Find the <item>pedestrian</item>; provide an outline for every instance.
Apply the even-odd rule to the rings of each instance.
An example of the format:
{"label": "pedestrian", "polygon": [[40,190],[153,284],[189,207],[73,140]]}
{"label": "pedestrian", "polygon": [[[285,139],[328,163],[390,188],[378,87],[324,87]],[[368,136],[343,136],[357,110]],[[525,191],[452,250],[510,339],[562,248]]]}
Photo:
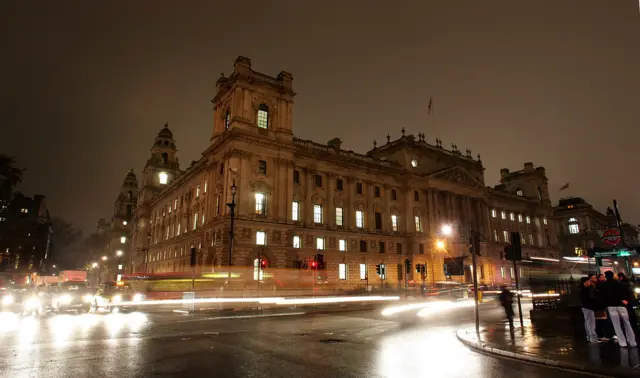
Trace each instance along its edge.
{"label": "pedestrian", "polygon": [[605,297],[603,293],[603,287],[606,282],[604,274],[600,273],[591,277],[592,282],[596,290],[596,307],[595,311],[596,327],[596,331],[600,337],[600,341],[616,341],[616,337],[614,331],[610,318],[607,313],[606,308],[607,306]]}
{"label": "pedestrian", "polygon": [[582,310],[584,317],[585,332],[588,342],[593,343],[600,343],[596,330],[595,310],[597,306],[596,303],[596,294],[595,287],[589,277],[584,277],[580,280],[582,284],[580,293],[581,297]]}
{"label": "pedestrian", "polygon": [[513,293],[508,290],[506,286],[502,285],[501,288],[502,290],[499,296],[500,305],[501,304],[505,310],[505,313],[508,319],[510,328],[512,331],[514,328],[514,320],[513,297]]}
{"label": "pedestrian", "polygon": [[637,316],[634,307],[636,303],[634,290],[634,286],[633,284],[624,273],[620,272],[618,275],[618,280],[623,288],[624,299],[628,303],[624,306],[627,310],[630,323],[635,332],[636,336],[638,336],[638,327]]}
{"label": "pedestrian", "polygon": [[602,291],[607,305],[607,311],[613,325],[615,333],[618,339],[618,343],[620,347],[637,347],[634,331],[630,324],[627,310],[625,306],[629,303],[625,298],[624,287],[615,279],[617,278],[612,271],[605,272],[606,281],[603,285]]}

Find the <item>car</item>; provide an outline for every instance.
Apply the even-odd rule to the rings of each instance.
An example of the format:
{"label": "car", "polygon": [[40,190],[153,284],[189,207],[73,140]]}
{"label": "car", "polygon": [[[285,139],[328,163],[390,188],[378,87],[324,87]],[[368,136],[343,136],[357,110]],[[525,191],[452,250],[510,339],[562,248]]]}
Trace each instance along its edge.
{"label": "car", "polygon": [[58,284],[54,287],[51,302],[51,307],[54,312],[68,312],[85,313],[90,311],[91,305],[94,298],[93,292],[84,281],[79,282],[69,281]]}
{"label": "car", "polygon": [[23,315],[35,315],[40,316],[45,314],[50,309],[51,297],[51,292],[44,286],[28,289],[23,291],[19,302],[21,306],[20,311]]}
{"label": "car", "polygon": [[9,312],[18,313],[22,312],[22,293],[19,289],[3,287],[0,290],[0,312]]}
{"label": "car", "polygon": [[95,295],[92,303],[91,304],[91,311],[96,311],[100,309],[103,309],[109,312],[119,312],[123,310],[134,311],[137,309],[136,303],[142,301],[143,297],[142,294],[136,293],[131,286],[120,281],[116,282],[110,282],[101,284]]}

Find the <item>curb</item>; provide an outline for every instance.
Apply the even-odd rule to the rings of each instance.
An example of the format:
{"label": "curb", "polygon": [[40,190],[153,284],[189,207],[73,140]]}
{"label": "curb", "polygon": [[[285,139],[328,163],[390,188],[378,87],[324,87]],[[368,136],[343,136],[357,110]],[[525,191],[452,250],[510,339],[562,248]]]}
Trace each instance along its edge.
{"label": "curb", "polygon": [[541,357],[529,354],[521,354],[493,347],[483,343],[469,340],[463,336],[469,332],[459,329],[456,333],[458,340],[468,348],[486,354],[524,361],[539,365],[573,371],[579,373],[585,373],[607,377],[632,378],[638,378],[640,372],[636,370],[629,370],[616,367],[611,367],[592,365],[578,364]]}

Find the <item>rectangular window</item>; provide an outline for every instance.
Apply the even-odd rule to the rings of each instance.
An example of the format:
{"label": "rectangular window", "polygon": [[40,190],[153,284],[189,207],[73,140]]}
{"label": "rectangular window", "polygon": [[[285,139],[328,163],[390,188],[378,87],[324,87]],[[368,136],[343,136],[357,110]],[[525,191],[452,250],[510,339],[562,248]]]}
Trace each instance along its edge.
{"label": "rectangular window", "polygon": [[357,210],[356,213],[356,227],[361,228],[365,227],[364,226],[364,222],[363,211]]}
{"label": "rectangular window", "polygon": [[494,239],[497,243],[499,240],[498,233],[497,229],[494,229],[493,231]]}
{"label": "rectangular window", "polygon": [[546,216],[544,219],[543,217],[543,224],[546,225],[548,224]]}
{"label": "rectangular window", "polygon": [[316,249],[319,250],[324,250],[325,246],[325,242],[324,238],[320,237],[319,237],[317,238],[316,239]]}
{"label": "rectangular window", "polygon": [[497,217],[497,211],[494,209],[492,209],[491,212],[492,217],[495,218]]}
{"label": "rectangular window", "polygon": [[292,204],[292,220],[294,221],[298,221],[299,219],[299,202],[297,201],[293,201]]}
{"label": "rectangular window", "polygon": [[258,172],[261,174],[266,174],[267,172],[267,164],[265,160],[259,160],[258,163]]}
{"label": "rectangular window", "polygon": [[523,222],[523,218],[522,214],[518,214],[518,222],[522,223]]}
{"label": "rectangular window", "polygon": [[415,224],[415,228],[416,232],[420,232],[422,231],[421,222],[420,216],[415,216],[414,219]]}
{"label": "rectangular window", "polygon": [[506,219],[506,213],[505,211],[501,211],[501,219]]}
{"label": "rectangular window", "polygon": [[375,224],[376,230],[380,230],[383,228],[382,223],[382,214],[378,212],[375,212]]}
{"label": "rectangular window", "polygon": [[485,279],[485,276],[484,265],[480,265],[480,277],[481,279]]}
{"label": "rectangular window", "polygon": [[360,252],[367,252],[367,242],[364,240],[360,240]]}
{"label": "rectangular window", "polygon": [[323,210],[322,205],[314,205],[314,223],[323,223]]}
{"label": "rectangular window", "polygon": [[217,196],[216,197],[216,215],[220,216],[220,195],[219,195]]}
{"label": "rectangular window", "polygon": [[528,224],[532,223],[531,222],[530,216],[526,216],[526,223]]}
{"label": "rectangular window", "polygon": [[502,279],[506,278],[505,277],[505,272],[504,267],[500,267],[500,274]]}
{"label": "rectangular window", "polygon": [[266,245],[266,232],[264,231],[257,231],[256,234],[256,244],[259,245]]}
{"label": "rectangular window", "polygon": [[391,194],[391,200],[395,201],[396,199],[397,201],[397,193],[395,189],[392,189]]}
{"label": "rectangular window", "polygon": [[581,231],[579,231],[579,226],[576,222],[576,224],[569,224],[569,233],[572,234],[577,234]]}
{"label": "rectangular window", "polygon": [[379,253],[385,253],[385,243],[383,241],[379,241],[378,244]]}
{"label": "rectangular window", "polygon": [[205,221],[205,215],[203,210],[203,213],[201,217],[201,225],[204,225]]}
{"label": "rectangular window", "polygon": [[522,244],[526,244],[526,238],[525,240],[524,236],[522,232],[518,233],[520,234],[520,239]]}
{"label": "rectangular window", "polygon": [[511,279],[512,278],[516,279],[515,278],[515,273],[514,268],[510,268]]}
{"label": "rectangular window", "polygon": [[509,232],[505,230],[503,230],[503,235],[504,241],[505,243],[509,243]]}
{"label": "rectangular window", "polygon": [[534,243],[533,239],[533,235],[531,234],[528,235],[529,243],[531,245],[535,244]]}
{"label": "rectangular window", "polygon": [[342,263],[340,263],[339,266],[339,279],[342,280],[346,280],[347,278],[347,271],[346,264]]}
{"label": "rectangular window", "polygon": [[293,242],[292,244],[293,248],[298,249],[300,248],[300,236],[296,236],[298,235],[294,236],[293,237]]}
{"label": "rectangular window", "polygon": [[419,245],[419,254],[424,254],[424,245],[425,244],[421,243]]}
{"label": "rectangular window", "polygon": [[168,213],[170,214],[172,211],[172,207],[170,203],[169,204],[167,208],[168,208]]}
{"label": "rectangular window", "polygon": [[255,214],[260,215],[265,215],[265,195],[262,193],[255,193]]}
{"label": "rectangular window", "polygon": [[393,215],[391,216],[392,226],[392,231],[397,232],[398,230],[397,215]]}
{"label": "rectangular window", "polygon": [[515,217],[514,213],[510,213],[510,219],[511,221],[515,221]]}
{"label": "rectangular window", "polygon": [[198,215],[197,211],[194,215],[193,225],[193,229],[194,231],[197,227],[198,219]]}
{"label": "rectangular window", "polygon": [[342,191],[343,189],[343,180],[341,179],[337,179],[336,183],[336,187],[338,191]]}
{"label": "rectangular window", "polygon": [[374,188],[374,196],[376,197],[380,197],[380,187],[376,186]]}
{"label": "rectangular window", "polygon": [[322,176],[320,175],[315,175],[315,186],[318,187],[322,187]]}
{"label": "rectangular window", "polygon": [[363,192],[363,188],[362,183],[356,183],[356,193],[358,194],[362,194]]}
{"label": "rectangular window", "polygon": [[181,229],[181,223],[180,220],[177,224],[177,231],[176,235],[180,235]]}
{"label": "rectangular window", "polygon": [[397,254],[401,254],[402,252],[402,245],[401,243],[397,243],[396,246],[396,252]]}
{"label": "rectangular window", "polygon": [[346,240],[342,239],[341,239],[338,241],[339,251],[346,251]]}
{"label": "rectangular window", "polygon": [[362,280],[366,280],[367,278],[367,268],[366,264],[360,264],[359,267],[359,271],[360,279]]}
{"label": "rectangular window", "polygon": [[300,182],[300,175],[298,170],[294,170],[293,173],[293,182],[297,184],[301,183]]}
{"label": "rectangular window", "polygon": [[204,193],[207,193],[208,185],[208,181],[205,181],[204,184]]}
{"label": "rectangular window", "polygon": [[174,204],[173,209],[176,210],[177,208],[178,200],[176,199],[174,199]]}
{"label": "rectangular window", "polygon": [[200,195],[200,188],[199,184],[196,188],[196,197],[197,199]]}
{"label": "rectangular window", "polygon": [[339,207],[337,207],[336,210],[336,225],[339,226],[343,226],[343,208]]}
{"label": "rectangular window", "polygon": [[419,195],[418,191],[414,191],[414,201],[419,202]]}

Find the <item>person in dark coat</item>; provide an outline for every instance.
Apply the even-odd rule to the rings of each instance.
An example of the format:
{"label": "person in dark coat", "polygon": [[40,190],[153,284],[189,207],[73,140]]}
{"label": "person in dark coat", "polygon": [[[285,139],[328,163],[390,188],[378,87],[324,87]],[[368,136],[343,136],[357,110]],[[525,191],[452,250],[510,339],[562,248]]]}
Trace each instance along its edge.
{"label": "person in dark coat", "polygon": [[506,286],[501,287],[502,290],[499,296],[500,303],[505,310],[505,313],[507,317],[509,322],[510,328],[512,331],[514,328],[514,320],[513,297],[513,293],[508,290]]}
{"label": "person in dark coat", "polygon": [[594,311],[596,307],[596,293],[595,286],[592,282],[589,277],[583,277],[581,280],[581,289],[580,293],[582,309],[584,320],[585,332],[588,342],[593,343],[599,343],[601,342],[596,332],[596,323]]}
{"label": "person in dark coat", "polygon": [[612,271],[605,272],[606,281],[602,286],[602,293],[607,307],[607,311],[613,325],[618,341],[619,347],[637,347],[634,331],[630,324],[627,310],[625,306],[629,303],[625,298],[626,294],[622,285],[617,280],[617,278]]}
{"label": "person in dark coat", "polygon": [[618,275],[618,280],[623,288],[624,299],[628,302],[625,306],[627,310],[629,318],[630,323],[635,332],[636,336],[638,336],[638,325],[637,316],[634,307],[636,303],[634,292],[634,286],[624,273],[620,272]]}

